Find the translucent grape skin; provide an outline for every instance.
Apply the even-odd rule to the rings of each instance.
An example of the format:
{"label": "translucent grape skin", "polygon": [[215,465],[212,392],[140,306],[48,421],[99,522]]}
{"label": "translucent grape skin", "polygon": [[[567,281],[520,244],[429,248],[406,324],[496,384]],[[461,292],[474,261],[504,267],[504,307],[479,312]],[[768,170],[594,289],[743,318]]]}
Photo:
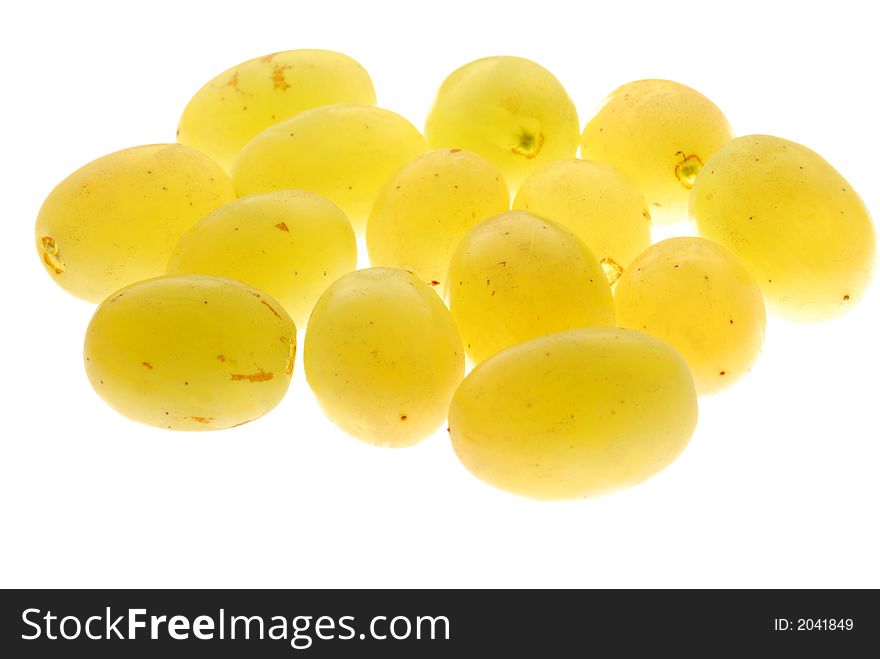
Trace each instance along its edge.
{"label": "translucent grape skin", "polygon": [[577,151],[580,126],[574,104],[557,78],[537,63],[519,57],[496,56],[476,60],[459,68],[446,78],[440,88],[426,122],[426,136],[432,148],[446,147],[467,149],[488,158],[502,173],[513,192],[526,176],[541,165],[554,160],[574,157]]}
{"label": "translucent grape skin", "polygon": [[566,228],[523,211],[512,211],[483,221],[471,230],[458,245],[449,265],[446,293],[452,315],[461,333],[468,356],[477,363],[504,348],[541,335],[579,327],[614,325],[614,311],[610,287],[599,263],[584,243]]}
{"label": "translucent grape skin", "polygon": [[450,258],[457,244],[470,228],[482,220],[509,210],[510,195],[501,173],[487,160],[476,154],[458,149],[441,149],[417,156],[388,181],[373,204],[366,228],[366,241],[371,265],[397,267],[411,271],[427,283],[442,290]]}
{"label": "translucent grape skin", "polygon": [[427,150],[427,144],[418,130],[402,117],[388,110],[370,106],[334,105],[309,110],[265,130],[245,146],[232,166],[232,177],[239,196],[285,189],[301,189],[321,194],[343,210],[357,232],[362,232],[373,201],[386,181],[411,159]]}
{"label": "translucent grape skin", "polygon": [[634,183],[612,166],[602,163],[577,159],[569,159],[549,163],[531,174],[521,186],[513,202],[513,208],[528,211],[539,216],[549,218],[565,226],[582,240],[599,260],[612,285],[632,260],[651,244],[651,218],[646,201]]}
{"label": "translucent grape skin", "polygon": [[294,189],[244,197],[217,209],[198,222],[181,237],[168,263],[167,274],[206,274],[237,279],[265,291],[278,300],[299,328],[304,328],[315,302],[328,285],[344,274],[355,269],[357,264],[357,248],[354,232],[344,213],[329,201],[313,193]]}
{"label": "translucent grape skin", "polygon": [[792,320],[811,322],[827,319],[845,313],[859,300],[870,283],[876,255],[876,234],[867,208],[850,184],[822,157],[805,146],[777,137],[765,135],[749,135],[732,140],[710,158],[697,180],[691,195],[691,212],[701,235],[721,243],[738,256],[754,275],[772,312]]}
{"label": "translucent grape skin", "polygon": [[155,278],[128,286],[110,296],[97,309],[86,332],[84,356],[87,375],[96,392],[110,406],[131,419],[151,426],[176,430],[215,430],[241,425],[262,416],[276,406],[286,393],[293,369],[296,349],[296,326],[279,304],[266,294],[235,280],[196,275]]}
{"label": "translucent grape skin", "polygon": [[376,101],[375,92],[369,74],[359,63],[344,54],[327,50],[303,49],[275,53],[248,60],[225,71],[204,85],[191,99],[182,113],[177,133],[178,141],[206,153],[227,170],[240,150],[255,136],[268,127],[314,107],[343,103],[373,105]]}
{"label": "translucent grape skin", "polygon": [[378,446],[403,447],[417,443],[439,428],[446,416],[450,399],[464,372],[464,351],[449,312],[433,289],[405,270],[387,268],[370,268],[349,273],[332,284],[320,298],[310,318],[304,344],[304,361],[306,377],[319,403],[330,420],[352,436]]}
{"label": "translucent grape skin", "polygon": [[104,156],[81,167],[56,186],[43,203],[36,221],[35,234],[37,253],[46,271],[58,285],[79,298],[96,303],[126,285],[163,274],[172,249],[182,233],[207,213],[235,199],[232,183],[224,171],[205,155],[189,147],[176,144],[157,144],[129,148]]}
{"label": "translucent grape skin", "polygon": [[464,466],[481,480],[509,492],[537,499],[570,499],[598,495],[641,482],[669,465],[687,445],[697,421],[696,395],[689,370],[681,356],[669,346],[649,335],[618,328],[585,328],[547,335],[505,349],[478,365],[457,388],[449,409],[449,429],[453,447]]}
{"label": "translucent grape skin", "polygon": [[757,283],[737,257],[717,243],[701,238],[682,237],[664,240],[652,246],[633,261],[614,290],[617,321],[621,326],[644,332],[663,340],[682,354],[691,369],[698,394],[713,393],[731,384],[748,372],[759,355],[763,344],[766,321],[764,302]]}
{"label": "translucent grape skin", "polygon": [[695,90],[674,81],[649,79],[631,82],[619,87],[606,98],[598,111],[586,124],[581,139],[581,154],[583,158],[610,164],[627,176],[639,187],[649,204],[652,219],[660,224],[687,220],[689,193],[702,166],[712,154],[733,138],[733,132],[726,118],[710,100]]}

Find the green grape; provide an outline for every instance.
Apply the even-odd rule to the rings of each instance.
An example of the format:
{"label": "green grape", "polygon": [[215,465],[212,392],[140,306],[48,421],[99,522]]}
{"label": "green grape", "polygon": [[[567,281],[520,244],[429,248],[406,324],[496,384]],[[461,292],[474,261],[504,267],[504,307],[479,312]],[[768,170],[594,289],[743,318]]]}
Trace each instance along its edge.
{"label": "green grape", "polygon": [[721,111],[706,97],[685,85],[665,80],[640,80],[622,85],[606,98],[598,112],[585,126],[581,142],[582,158],[608,163],[633,180],[650,204],[651,217],[658,222],[686,221],[689,193],[704,162],[733,137],[732,129]]}
{"label": "green grape", "polygon": [[91,302],[98,302],[125,285],[163,274],[170,254],[181,234],[208,212],[236,198],[228,176],[205,155],[186,146],[175,144],[159,144],[130,148],[102,157],[80,168],[55,187],[41,207],[35,226],[36,247],[44,267],[57,284],[75,296]]}
{"label": "green grape", "polygon": [[84,356],[88,378],[98,395],[118,412],[132,419],[153,426],[177,430],[214,430],[240,425],[266,414],[283,398],[290,381],[296,350],[296,327],[280,305],[269,296],[238,281],[198,275],[159,277],[129,286],[111,295],[97,308],[86,333]]}
{"label": "green grape", "polygon": [[449,260],[456,245],[472,226],[484,219],[508,210],[510,203],[509,192],[501,174],[493,165],[479,155],[458,149],[445,149],[427,153],[417,157],[406,165],[386,184],[374,202],[366,228],[366,241],[371,264],[378,266],[398,267],[409,270],[431,285],[438,286],[444,282]]}
{"label": "green grape", "polygon": [[427,150],[427,144],[417,129],[402,117],[390,111],[376,107],[352,105],[333,105],[307,111],[263,131],[244,147],[232,168],[232,178],[240,196],[283,189],[301,189],[319,193],[332,201],[344,211],[357,231],[362,231],[372,203],[381,188],[394,173],[415,156]]}
{"label": "green grape", "polygon": [[540,216],[550,218],[565,226],[585,242],[600,262],[612,285],[632,260],[651,244],[651,219],[645,199],[633,182],[614,168],[604,163],[573,159],[548,163],[528,177],[520,188],[513,203],[514,208],[528,211]]}
{"label": "green grape", "polygon": [[807,147],[781,138],[763,135],[751,135],[732,140],[708,161],[692,192],[691,213],[696,220],[700,234],[724,245],[740,258],[755,277],[771,310],[790,319],[815,321],[845,313],[860,298],[869,284],[875,259],[876,237],[869,213],[855,190],[828,162]]}
{"label": "green grape", "polygon": [[664,343],[645,334],[617,328],[584,328],[543,336],[506,349],[477,366],[456,390],[449,411],[449,430],[455,452],[465,467],[484,482],[514,493],[538,499],[570,499],[600,494],[645,480],[671,463],[687,445],[697,421],[696,395],[690,373],[681,355]]}
{"label": "green grape", "polygon": [[241,198],[217,209],[190,228],[182,237],[169,261],[167,274],[207,274],[240,280],[265,291],[278,300],[300,328],[304,327],[315,302],[328,285],[342,275],[355,269],[357,262],[357,248],[354,233],[344,213],[329,201],[313,193],[295,190],[284,190]]}
{"label": "green grape", "polygon": [[712,393],[728,385],[748,372],[761,351],[765,328],[765,307],[759,287],[744,265],[729,251],[717,243],[701,238],[682,237],[668,239],[655,244],[635,259],[620,279],[615,290],[617,324],[653,335],[679,351],[691,368],[698,394]]}
{"label": "green grape", "polygon": [[426,136],[432,148],[451,147],[467,149],[485,157],[497,166],[514,191],[527,175],[541,165],[554,160],[575,157],[578,145],[579,122],[574,104],[558,80],[548,71],[535,62],[517,57],[499,56],[480,59],[463,66],[447,77],[441,85],[426,123]]}
{"label": "green grape", "polygon": [[599,263],[584,243],[566,228],[523,211],[511,211],[484,221],[472,229],[460,242],[450,262],[447,278],[446,291],[452,315],[461,333],[468,356],[477,363],[506,347],[542,335],[573,328],[614,325],[614,311],[610,287]]}
{"label": "green grape", "polygon": [[268,127],[311,108],[338,103],[375,104],[376,100],[373,84],[367,71],[357,62],[344,54],[325,50],[304,49],[280,52],[248,60],[222,73],[203,86],[191,99],[181,115],[178,131],[178,141],[203,151],[228,170],[239,151],[255,136]]}
{"label": "green grape", "polygon": [[400,447],[414,444],[436,430],[445,420],[450,399],[464,372],[464,354],[460,339],[447,309],[432,288],[404,270],[385,268],[370,268],[349,273],[332,284],[320,298],[310,318],[305,340],[304,363],[307,380],[325,413],[339,427],[355,437],[379,446]]}

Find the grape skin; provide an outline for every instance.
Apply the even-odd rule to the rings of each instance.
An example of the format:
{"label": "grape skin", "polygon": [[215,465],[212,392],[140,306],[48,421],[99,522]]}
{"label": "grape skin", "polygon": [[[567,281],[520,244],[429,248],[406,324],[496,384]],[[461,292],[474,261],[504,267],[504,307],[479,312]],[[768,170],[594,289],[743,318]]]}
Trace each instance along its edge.
{"label": "grape skin", "polygon": [[547,164],[529,176],[520,188],[513,202],[513,208],[525,210],[540,216],[549,218],[567,227],[587,245],[603,266],[610,283],[614,283],[633,259],[651,244],[651,218],[646,201],[633,182],[608,164],[570,158]]}
{"label": "grape skin", "polygon": [[427,119],[425,133],[432,148],[446,147],[467,149],[488,158],[502,173],[514,192],[526,176],[542,164],[559,159],[574,157],[577,151],[580,126],[574,104],[556,77],[537,63],[519,57],[497,56],[476,60],[457,69],[443,81]]}
{"label": "grape skin", "polygon": [[245,197],[217,209],[190,228],[180,239],[169,261],[167,274],[207,274],[240,280],[265,291],[278,300],[300,328],[304,327],[316,301],[330,283],[357,266],[357,247],[354,232],[344,213],[329,201],[313,193],[294,190],[283,191]]}
{"label": "grape skin", "polygon": [[819,321],[845,313],[862,297],[870,282],[876,254],[876,234],[867,208],[850,184],[821,156],[803,145],[773,136],[751,135],[735,139],[720,150],[708,161],[692,192],[691,211],[701,235],[721,243],[738,256],[754,275],[772,312],[792,320]]}
{"label": "grape skin", "polygon": [[479,479],[506,491],[537,499],[571,499],[602,494],[643,481],[672,462],[688,443],[697,421],[696,395],[690,373],[682,357],[666,344],[648,335],[618,328],[586,328],[546,335],[506,349],[478,365],[457,388],[449,410],[449,428],[453,448],[464,466]]}
{"label": "grape skin", "polygon": [[680,352],[691,368],[698,394],[713,393],[728,386],[748,372],[761,352],[766,322],[764,302],[757,283],[737,257],[717,243],[701,238],[682,237],[668,239],[655,244],[635,259],[614,290],[617,321],[621,326],[645,332],[661,339]]}
{"label": "grape skin", "polygon": [[163,274],[170,254],[181,234],[208,212],[235,199],[232,184],[225,172],[206,156],[189,147],[176,144],[156,144],[129,148],[106,155],[81,167],[56,186],[43,203],[35,223],[35,242],[38,255],[46,271],[58,285],[79,298],[96,303],[123,286]]}
{"label": "grape skin", "polygon": [[87,376],[98,395],[121,414],[141,423],[174,430],[214,430],[236,426],[254,420],[274,408],[288,390],[296,351],[296,326],[277,301],[260,291],[235,280],[197,275],[158,277],[128,286],[110,296],[96,310],[85,334],[84,357]]}
{"label": "grape skin", "polygon": [[649,79],[631,82],[621,86],[606,98],[597,112],[585,125],[581,139],[581,156],[586,159],[604,162],[617,168],[637,185],[650,205],[651,218],[660,223],[684,221],[687,217],[689,193],[702,166],[712,154],[733,138],[733,132],[726,118],[710,100],[695,90],[674,81]]}
{"label": "grape skin", "polygon": [[446,417],[449,401],[464,372],[464,353],[461,342],[448,310],[433,289],[410,273],[393,268],[370,268],[349,273],[332,284],[320,298],[310,318],[305,338],[304,359],[306,378],[327,417],[340,428],[355,437],[378,446],[401,447],[415,444],[436,430]]}
{"label": "grape skin", "polygon": [[202,150],[228,171],[239,150],[262,130],[311,108],[342,103],[373,105],[376,101],[375,92],[369,74],[359,63],[344,54],[327,50],[303,49],[275,53],[248,60],[225,71],[208,82],[193,96],[182,113],[177,133],[178,142]]}
{"label": "grape skin", "polygon": [[348,217],[357,232],[362,232],[372,203],[386,181],[415,156],[427,150],[427,144],[418,130],[402,117],[388,110],[371,106],[333,105],[307,111],[267,129],[258,135],[245,146],[232,166],[232,178],[239,196],[285,189],[303,189],[320,194],[339,206]]}
{"label": "grape skin", "polygon": [[601,267],[586,245],[566,228],[523,211],[512,211],[484,221],[472,229],[460,242],[450,262],[446,293],[452,315],[463,338],[468,356],[476,363],[506,347],[541,335],[572,328],[614,325],[614,312],[610,286]]}
{"label": "grape skin", "polygon": [[443,149],[420,155],[403,167],[384,187],[373,204],[366,228],[366,241],[371,265],[397,267],[411,271],[427,283],[442,290],[449,260],[457,244],[470,228],[485,218],[499,214],[509,209],[510,201],[509,192],[501,174],[493,165],[479,155],[458,149]]}

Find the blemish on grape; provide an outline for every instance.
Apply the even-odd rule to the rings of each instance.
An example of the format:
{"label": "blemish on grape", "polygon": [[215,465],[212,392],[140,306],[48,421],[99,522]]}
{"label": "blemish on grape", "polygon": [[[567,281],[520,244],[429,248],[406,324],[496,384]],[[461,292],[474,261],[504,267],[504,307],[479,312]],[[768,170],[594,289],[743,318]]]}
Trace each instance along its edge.
{"label": "blemish on grape", "polygon": [[263,382],[273,379],[274,375],[273,373],[259,370],[255,373],[249,374],[232,374],[229,378],[233,381]]}

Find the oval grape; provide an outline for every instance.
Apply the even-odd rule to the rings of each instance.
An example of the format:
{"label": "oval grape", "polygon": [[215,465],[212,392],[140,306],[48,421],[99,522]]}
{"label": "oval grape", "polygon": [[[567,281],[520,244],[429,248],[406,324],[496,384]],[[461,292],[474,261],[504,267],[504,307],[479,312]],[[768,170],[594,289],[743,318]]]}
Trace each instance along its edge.
{"label": "oval grape", "polygon": [[697,422],[697,403],[692,377],[682,357],[668,345],[648,335],[617,328],[585,328],[548,335],[508,348],[478,365],[459,386],[450,405],[449,426],[453,448],[464,466],[475,476],[492,485],[514,493],[538,499],[568,499],[597,495],[641,482],[670,464],[687,445]]}
{"label": "oval grape", "polygon": [[157,427],[178,430],[215,430],[240,425],[258,418],[274,408],[288,389],[296,351],[296,327],[274,298],[235,280],[196,275],[161,277],[134,284],[113,294],[97,308],[86,333],[84,351],[85,367],[90,382],[100,397],[118,412],[134,420]]}

